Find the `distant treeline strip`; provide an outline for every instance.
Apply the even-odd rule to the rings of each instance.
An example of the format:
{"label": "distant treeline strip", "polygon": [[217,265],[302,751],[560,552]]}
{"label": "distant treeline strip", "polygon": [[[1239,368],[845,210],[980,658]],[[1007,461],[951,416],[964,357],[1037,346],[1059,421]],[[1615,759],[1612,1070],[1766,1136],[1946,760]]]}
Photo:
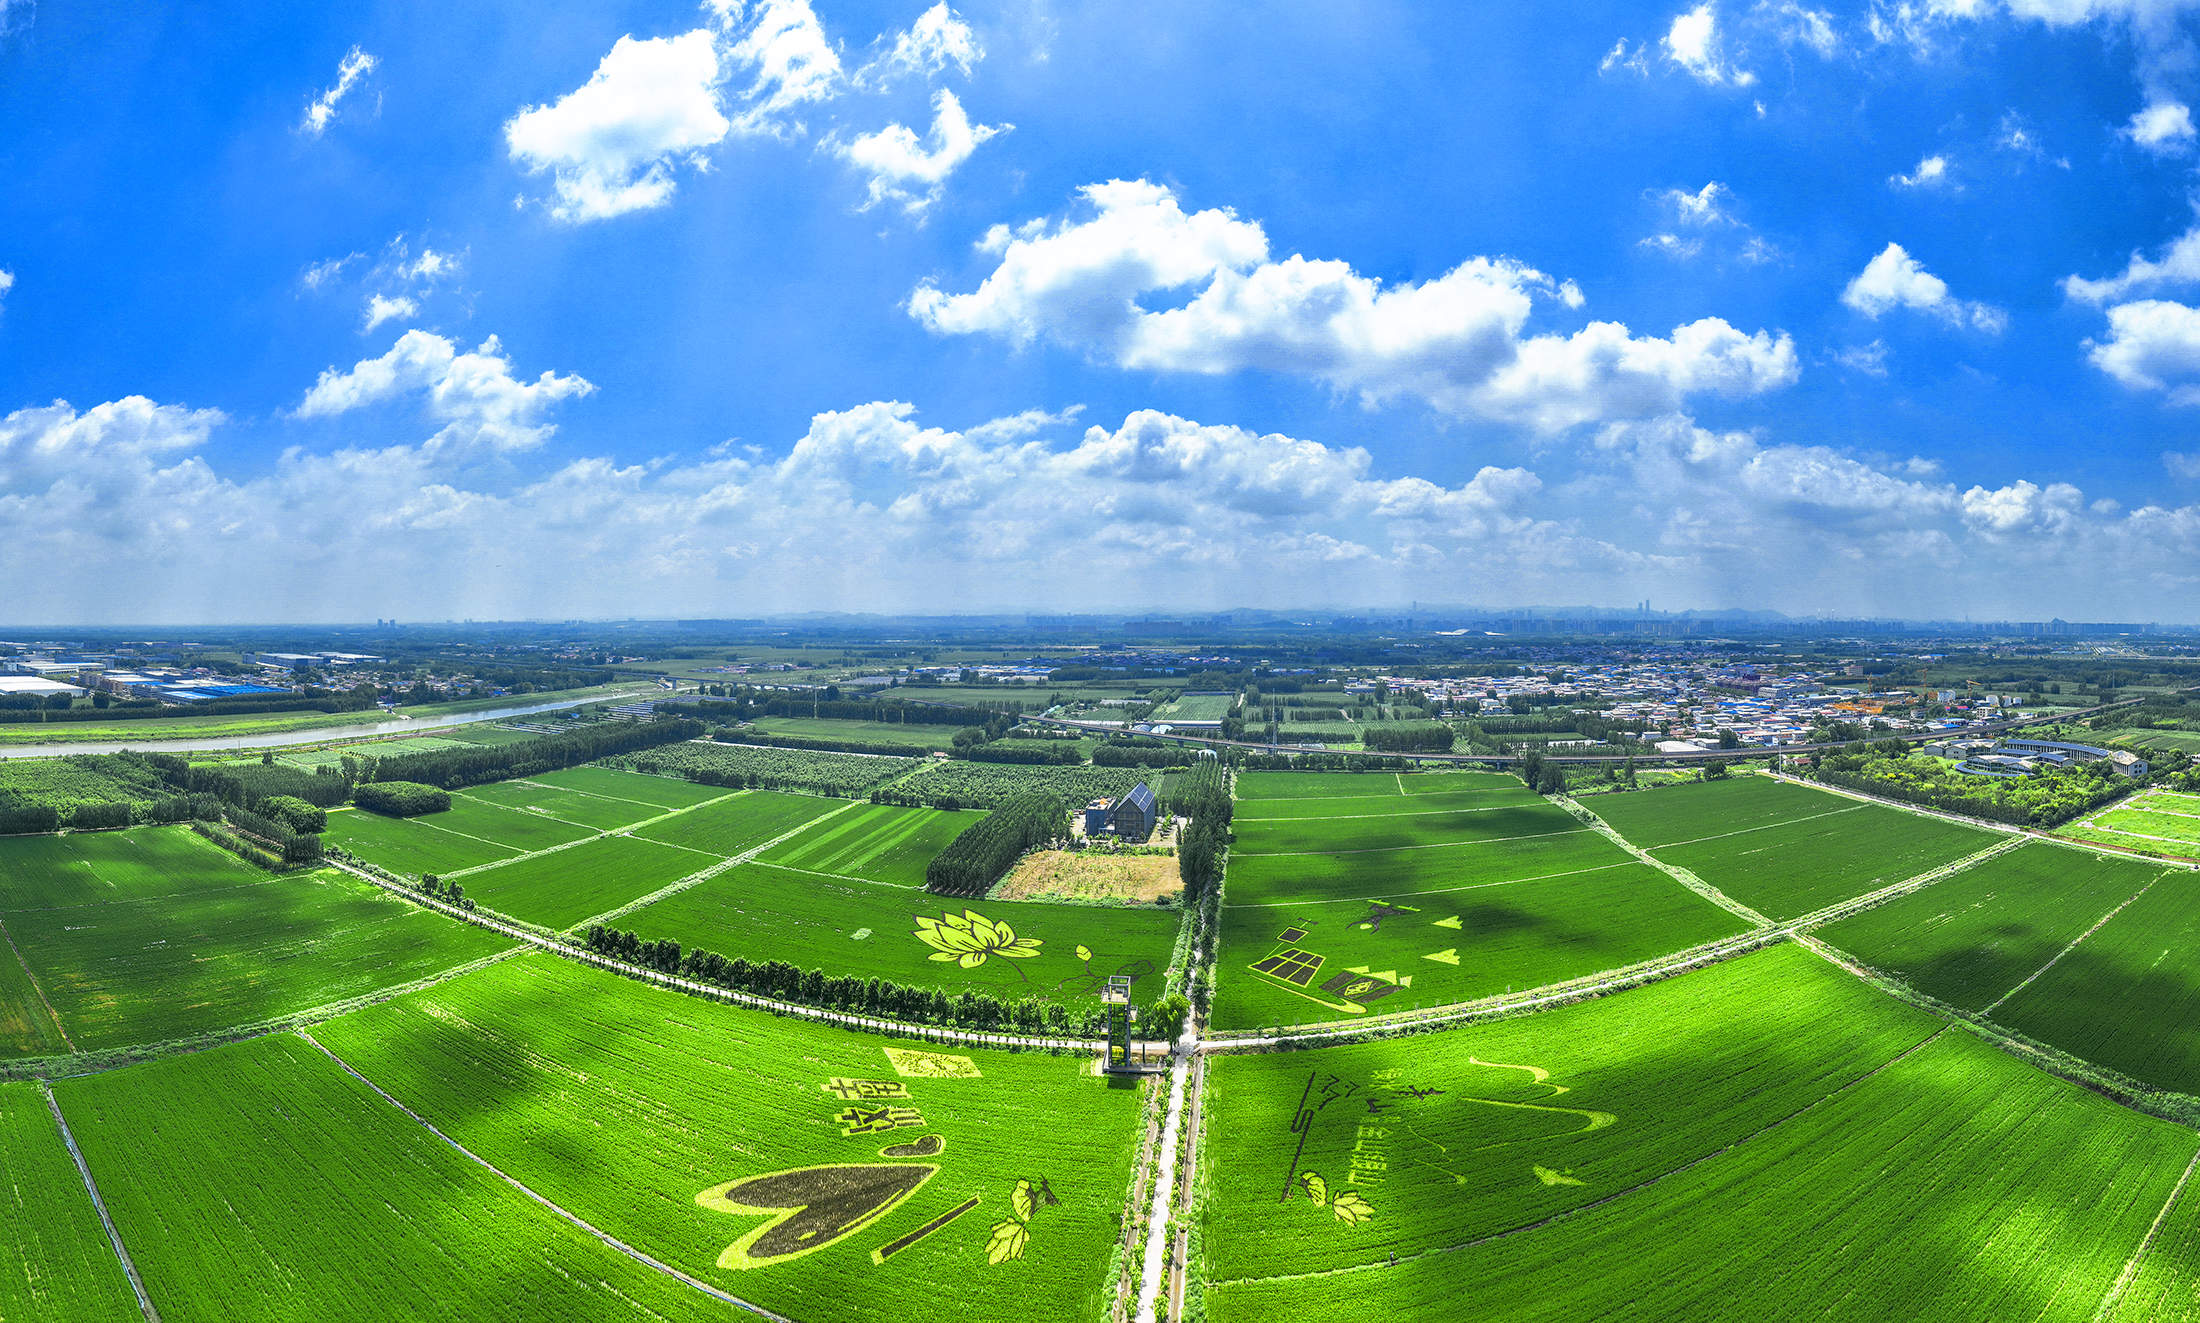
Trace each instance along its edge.
{"label": "distant treeline strip", "polygon": [[706,730],[702,722],[690,719],[660,717],[654,721],[590,726],[521,743],[447,749],[372,760],[360,778],[367,782],[408,781],[451,789],[494,781],[530,776],[658,746],[700,738]]}

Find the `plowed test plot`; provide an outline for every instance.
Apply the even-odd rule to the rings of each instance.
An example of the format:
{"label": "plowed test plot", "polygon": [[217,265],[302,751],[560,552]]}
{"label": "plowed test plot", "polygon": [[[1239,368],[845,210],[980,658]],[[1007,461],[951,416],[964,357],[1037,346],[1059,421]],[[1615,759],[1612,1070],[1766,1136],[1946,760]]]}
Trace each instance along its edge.
{"label": "plowed test plot", "polygon": [[0,1023],[29,1024],[34,1032],[0,1041],[0,1054],[28,1055],[129,1046],[217,1031],[356,997],[458,966],[508,945],[483,930],[451,921],[334,869],[275,876],[256,870],[180,827],[41,838],[0,838],[0,875],[12,885],[0,900],[0,922],[16,951],[0,946],[0,960],[28,973],[0,980]]}
{"label": "plowed test plot", "polygon": [[1462,1001],[1595,973],[1737,933],[1747,925],[1506,778],[1443,773],[1448,788],[1421,795],[1396,793],[1414,777],[1315,773],[1306,787],[1275,775],[1241,778],[1239,806],[1224,901],[1215,1026],[1228,1030],[1335,1020]]}
{"label": "plowed test plot", "polygon": [[[774,960],[834,977],[882,977],[908,988],[980,992],[1013,1002],[1029,997],[1089,1011],[1110,976],[1131,977],[1133,999],[1141,1005],[1159,996],[1182,918],[1177,908],[1045,904],[941,897],[905,887],[833,878],[759,862],[739,866],[616,921],[645,939],[664,939],[759,964]],[[991,924],[985,940],[965,946],[927,941],[927,926],[974,912]]]}
{"label": "plowed test plot", "polygon": [[[559,1319],[681,1323],[727,1317],[728,1306],[607,1246],[472,1162],[299,1037],[286,1034],[59,1083],[56,1094],[147,1289],[164,1319],[495,1320]],[[135,1305],[95,1316],[104,1319],[137,1318]]]}
{"label": "plowed test plot", "polygon": [[1621,834],[1662,861],[1686,869],[1733,899],[1775,919],[1796,917],[1928,871],[1994,844],[1999,834],[1757,776],[1743,776],[1720,781],[1681,785],[1640,792],[1596,796],[1589,806]]}
{"label": "plowed test plot", "polygon": [[726,858],[751,850],[811,822],[838,813],[842,816],[861,810],[849,801],[769,791],[731,792],[730,796],[685,811],[637,830],[636,838],[665,843]]}
{"label": "plowed test plot", "polygon": [[[1090,1054],[1005,1053],[887,1039],[702,1001],[551,959],[529,957],[352,1015],[313,1032],[355,1069],[490,1162],[609,1234],[711,1284],[805,1323],[1099,1318],[1148,1083],[1111,1082],[1093,1074]],[[292,1216],[306,1222],[319,1216],[314,1200],[300,1200]],[[380,1197],[369,1181],[362,1202]]]}
{"label": "plowed test plot", "polygon": [[2010,992],[2086,931],[2164,872],[2162,867],[2049,844],[2029,844],[1970,867],[1927,888],[1819,930],[1817,935],[1876,968],[1898,975],[1919,990],[1965,1010],[1978,1011]]}
{"label": "plowed test plot", "polygon": [[466,874],[461,880],[466,894],[481,906],[547,928],[564,929],[648,894],[721,861],[718,856],[633,837],[609,836],[559,851],[532,856]]}
{"label": "plowed test plot", "polygon": [[2200,875],[2184,869],[2166,869],[2149,887],[2105,924],[2064,953],[2055,965],[1993,1012],[1993,1018],[2025,1034],[2155,1086],[2200,1095]]}
{"label": "plowed test plot", "polygon": [[985,815],[975,811],[951,812],[920,808],[865,805],[820,821],[797,836],[772,847],[760,856],[763,861],[812,872],[911,887],[922,887],[927,865],[954,837]]}
{"label": "plowed test plot", "polygon": [[1750,1317],[2090,1318],[2141,1244],[2200,1139],[2053,1078],[1785,946],[1608,998],[1518,1020],[1345,1048],[1215,1059],[1209,1070],[1206,1309],[1215,1320],[1445,1317],[1464,1300],[1497,1301],[1506,1319],[1731,1317],[1742,1300]]}

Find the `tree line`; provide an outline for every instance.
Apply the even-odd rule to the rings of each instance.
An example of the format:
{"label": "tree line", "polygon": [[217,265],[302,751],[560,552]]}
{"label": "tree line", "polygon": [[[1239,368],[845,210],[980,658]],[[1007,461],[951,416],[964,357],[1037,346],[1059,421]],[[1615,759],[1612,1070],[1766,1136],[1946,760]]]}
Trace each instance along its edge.
{"label": "tree line", "polygon": [[926,890],[939,894],[964,897],[980,897],[1030,851],[1065,835],[1068,802],[1053,794],[1034,792],[1016,796],[957,835],[927,866]]}
{"label": "tree line", "polygon": [[540,774],[617,755],[702,737],[706,728],[699,720],[660,717],[648,722],[598,724],[515,744],[440,750],[361,761],[360,782],[410,781],[448,789]]}

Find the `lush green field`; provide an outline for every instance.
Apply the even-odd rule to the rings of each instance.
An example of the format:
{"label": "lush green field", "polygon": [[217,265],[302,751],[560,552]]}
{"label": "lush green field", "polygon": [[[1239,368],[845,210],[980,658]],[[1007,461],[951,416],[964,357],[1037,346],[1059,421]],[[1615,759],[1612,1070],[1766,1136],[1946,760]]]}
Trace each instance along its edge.
{"label": "lush green field", "polygon": [[[1182,917],[1179,909],[956,900],[894,886],[829,878],[764,863],[743,865],[616,921],[646,939],[665,939],[758,963],[775,959],[835,976],[883,977],[905,986],[988,993],[1012,1001],[1031,995],[1089,1011],[1108,975],[1130,976],[1138,1003],[1158,997]],[[968,969],[920,939],[918,919],[962,914],[968,909],[1010,929],[1019,955],[992,954]]]}
{"label": "lush green field", "polygon": [[724,789],[697,785],[678,778],[636,773],[597,763],[546,773],[529,779],[550,786],[654,807],[661,811],[690,807],[722,797]]}
{"label": "lush green field", "polygon": [[[1528,794],[1518,778],[1506,774],[1472,771],[1404,773],[1376,772],[1244,772],[1236,777],[1236,796],[1250,808],[1254,803],[1275,800],[1383,798],[1413,794],[1445,794],[1467,791],[1513,790]],[[1353,811],[1339,807],[1336,812]]]}
{"label": "lush green field", "polygon": [[718,859],[710,854],[636,837],[606,836],[563,850],[516,859],[468,873],[459,879],[467,896],[481,906],[526,922],[557,930],[572,927],[712,865]]}
{"label": "lush green field", "polygon": [[[726,1318],[728,1307],[601,1244],[455,1151],[300,1038],[285,1034],[60,1083],[55,1093],[162,1319],[180,1323],[249,1319],[631,1320],[635,1323]],[[627,1183],[612,1178],[605,1188],[623,1193]],[[134,1307],[101,1318],[136,1318]]]}
{"label": "lush green field", "polygon": [[757,734],[815,740],[837,740],[908,748],[913,754],[950,749],[958,727],[943,725],[919,725],[891,722],[783,717],[759,717],[754,724]]}
{"label": "lush green field", "polygon": [[2109,1323],[2161,1323],[2165,1320],[2191,1320],[2200,1317],[2200,1181],[2190,1181],[2165,1219],[2116,1310],[2108,1316]]}
{"label": "lush green field", "polygon": [[[1538,1017],[1356,1047],[1213,1062],[1207,1123],[1214,1194],[1205,1213],[1211,1319],[1433,1318],[1468,1301],[1500,1302],[1506,1319],[1693,1318],[1747,1311],[1757,1317],[2090,1318],[2200,1143],[2189,1130],[2142,1116],[2033,1069],[1957,1030],[1934,1037],[1935,1022],[1783,947],[1660,984]],[[1325,1206],[1295,1174],[1321,1175]],[[1309,1123],[1301,1151],[1292,1126],[1302,1107]]]}
{"label": "lush green field", "polygon": [[1995,1012],[1995,1018],[2021,1032],[2159,1087],[2200,1095],[2200,951],[2200,874],[2171,868],[2098,931],[2073,948],[2047,972]]}
{"label": "lush green field", "polygon": [[1151,719],[1158,722],[1175,721],[1219,721],[1230,715],[1238,704],[1239,696],[1235,694],[1186,694],[1161,704],[1153,710]]}
{"label": "lush green field", "polygon": [[[0,919],[77,1050],[119,1047],[199,1034],[337,1002],[449,969],[506,945],[483,930],[453,922],[333,869],[274,877],[258,871],[181,828],[140,828],[126,832],[0,839],[0,874],[11,881]],[[10,1046],[17,1056],[52,1049],[19,1038]],[[41,1007],[17,1007],[1,1019],[39,1018]]]}
{"label": "lush green field", "polygon": [[[1315,817],[1297,815],[1281,818],[1248,817],[1234,820],[1233,859],[1437,848],[1488,840],[1514,840],[1580,829],[1581,824],[1564,810],[1545,802],[1520,802],[1506,795],[1459,794],[1396,798],[1388,803],[1432,806],[1393,813],[1364,812]],[[1321,801],[1293,801],[1298,808]]]}
{"label": "lush green field", "polygon": [[[1093,1076],[1090,1057],[952,1050],[942,1058],[903,1040],[885,1040],[699,1001],[546,958],[528,957],[367,1010],[316,1030],[316,1036],[363,1074],[489,1161],[609,1233],[726,1290],[809,1323],[878,1319],[1096,1318],[1136,1140],[1141,1092]],[[697,1196],[749,1178],[822,1164],[867,1164],[908,1199],[850,1235],[791,1244],[778,1261],[755,1262],[776,1244],[756,1239],[768,1216],[703,1205]],[[879,1261],[876,1255],[975,1198],[975,1207]],[[777,1200],[752,1195],[755,1206],[813,1202],[789,1189]],[[889,1095],[869,1101],[844,1098],[835,1089]],[[989,1244],[1015,1254],[989,1263]],[[901,1157],[886,1150],[913,1144],[920,1153]],[[1019,1205],[1019,1181],[1038,1197]]]}
{"label": "lush green field", "polygon": [[0,761],[0,810],[17,805],[51,807],[65,815],[79,806],[113,803],[131,803],[174,795],[151,767],[120,757],[74,756],[59,758],[25,758]]}
{"label": "lush green field", "polygon": [[0,1083],[0,1319],[57,1323],[139,1317],[138,1306],[44,1100],[33,1083]]}
{"label": "lush green field", "polygon": [[1921,991],[1966,1010],[1982,1010],[2032,975],[2073,940],[2164,871],[2160,867],[2047,844],[2029,844],[1973,866],[1920,891],[1819,930],[1818,936],[1878,968],[1898,975]]}
{"label": "lush green field", "polygon": [[1634,862],[1627,853],[1594,831],[1568,820],[1569,828],[1516,839],[1477,839],[1422,848],[1348,854],[1324,853],[1254,856],[1232,853],[1228,870],[1228,902],[1234,904],[1347,903],[1352,899],[1380,896],[1393,897],[1463,892],[1496,883],[1569,875]]}
{"label": "lush green field", "polygon": [[760,859],[805,871],[910,887],[922,887],[928,862],[959,833],[983,817],[983,813],[868,805],[822,820],[803,833],[764,852]]}
{"label": "lush green field", "polygon": [[560,787],[533,778],[484,784],[456,793],[464,800],[495,804],[514,811],[536,813],[599,831],[622,830],[668,811],[653,804]]}
{"label": "lush green field", "polygon": [[868,809],[845,800],[770,791],[736,792],[721,801],[693,809],[641,829],[636,836],[728,858],[754,848],[823,816],[835,821]]}
{"label": "lush green field", "polygon": [[2164,750],[2200,754],[2200,732],[2177,730],[2119,730],[2102,737],[2105,741],[2119,746],[2150,750]]}
{"label": "lush green field", "polygon": [[[1548,801],[1513,782],[1488,789],[1435,791],[1407,796],[1361,797],[1314,797],[1239,801],[1233,818],[1241,833],[1258,825],[1258,831],[1286,830],[1279,825],[1290,822],[1346,824],[1380,818],[1396,818],[1407,823],[1423,815],[1432,817],[1472,810],[1481,811],[1503,808],[1549,808]],[[1320,832],[1328,828],[1312,825],[1301,830]]]}
{"label": "lush green field", "polygon": [[324,842],[399,874],[447,873],[513,858],[519,850],[487,840],[443,829],[436,823],[444,814],[432,814],[417,818],[395,818],[359,809],[330,811]]}
{"label": "lush green field", "polygon": [[1924,872],[1991,845],[1998,834],[1761,777],[1746,777],[1596,798],[1592,808],[1624,836],[1666,862],[1687,869],[1736,900],[1773,918],[1795,917]]}
{"label": "lush green field", "polygon": [[2157,790],[2144,792],[2120,804],[2063,830],[2064,835],[2172,857],[2200,858],[2200,796]]}
{"label": "lush green field", "polygon": [[[1552,983],[1630,964],[1744,931],[1749,925],[1653,868],[1621,858],[1604,867],[1544,880],[1486,884],[1475,889],[1446,893],[1398,895],[1336,903],[1224,905],[1221,920],[1221,963],[1217,973],[1213,1026],[1225,1030],[1336,1020],[1454,1003]],[[1292,949],[1321,961],[1301,987],[1253,967]],[[1380,976],[1357,997],[1324,986],[1350,971]]]}
{"label": "lush green field", "polygon": [[1164,789],[1162,773],[1135,769],[1084,766],[999,764],[961,761],[940,761],[929,764],[895,789],[933,800],[953,800],[958,807],[993,808],[1019,795],[1032,792],[1052,793],[1079,805],[1093,799],[1121,795],[1142,779],[1159,794]]}
{"label": "lush green field", "polygon": [[669,745],[609,760],[610,765],[671,777],[686,778],[705,785],[754,785],[850,797],[857,796],[918,766],[918,760],[732,744],[691,742]]}

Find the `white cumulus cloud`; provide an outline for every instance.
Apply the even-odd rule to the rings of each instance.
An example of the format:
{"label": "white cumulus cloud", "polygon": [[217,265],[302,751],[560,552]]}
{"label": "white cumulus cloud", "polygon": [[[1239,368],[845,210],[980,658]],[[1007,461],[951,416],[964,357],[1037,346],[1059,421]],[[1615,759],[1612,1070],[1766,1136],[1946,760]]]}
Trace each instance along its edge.
{"label": "white cumulus cloud", "polygon": [[348,51],[339,64],[337,81],[308,104],[299,126],[300,131],[312,137],[320,137],[337,117],[339,105],[350,93],[358,82],[377,67],[378,59],[355,45]]}
{"label": "white cumulus cloud", "polygon": [[2123,131],[2123,136],[2151,152],[2161,154],[2182,151],[2191,144],[2195,136],[2195,128],[2189,108],[2181,102],[2163,100],[2154,102],[2135,113]]}
{"label": "white cumulus cloud", "polygon": [[679,36],[641,40],[622,35],[585,85],[550,104],[525,108],[503,126],[510,157],[531,173],[550,173],[556,197],[552,214],[564,220],[596,220],[662,205],[673,195],[675,165],[705,166],[703,151],[724,138],[732,125],[719,108],[720,61],[716,37],[709,29],[699,29]]}
{"label": "white cumulus cloud", "polygon": [[727,50],[728,68],[749,70],[752,82],[739,96],[733,124],[743,133],[782,135],[800,131],[803,126],[792,117],[805,106],[831,100],[844,90],[845,78],[839,54],[807,0],[764,0],[749,12],[749,26]]}
{"label": "white cumulus cloud", "polygon": [[2182,405],[2200,404],[2200,310],[2172,300],[2148,299],[2118,304],[2108,309],[2108,337],[2088,343],[2088,358],[2095,366],[2128,387],[2166,392],[2170,403]]}
{"label": "white cumulus cloud", "polygon": [[2096,280],[2074,275],[2064,278],[2062,287],[2066,295],[2075,300],[2098,304],[2167,286],[2184,285],[2200,282],[2200,226],[2195,226],[2171,242],[2158,258],[2149,258],[2138,252],[2132,253],[2123,272]]}
{"label": "white cumulus cloud", "polygon": [[835,147],[837,154],[867,176],[868,196],[865,208],[887,201],[897,202],[910,214],[920,213],[939,199],[946,179],[986,141],[1014,127],[1007,124],[973,124],[953,92],[942,87],[933,98],[934,120],[924,139],[899,122]]}
{"label": "white cumulus cloud", "polygon": [[1722,49],[1715,0],[1703,3],[1674,17],[1663,40],[1665,55],[1683,70],[1705,84],[1747,87],[1757,82],[1755,74],[1729,63]]}
{"label": "white cumulus cloud", "polygon": [[386,322],[394,320],[410,320],[418,313],[418,304],[413,298],[406,296],[387,297],[379,293],[370,295],[366,306],[363,332],[371,332]]}
{"label": "white cumulus cloud", "polygon": [[[1185,213],[1171,189],[1146,181],[1112,181],[1081,189],[1091,216],[991,230],[981,247],[1000,261],[974,291],[955,295],[924,282],[909,299],[909,312],[936,334],[991,334],[1021,345],[1046,339],[1130,369],[1218,374],[1253,369],[1305,377],[1357,395],[1370,404],[1413,398],[1445,412],[1557,428],[1601,418],[1667,410],[1692,393],[1750,394],[1790,384],[1798,369],[1788,336],[1742,332],[1714,317],[1676,327],[1670,338],[1638,337],[1616,322],[1595,322],[1570,335],[1525,333],[1537,299],[1578,307],[1580,290],[1512,259],[1475,257],[1428,281],[1387,285],[1336,260],[1272,259],[1263,227],[1222,209]],[[1162,295],[1176,306],[1150,310],[1140,300]]]}
{"label": "white cumulus cloud", "polygon": [[1896,174],[1889,177],[1889,183],[1899,188],[1918,189],[1940,187],[1952,183],[1949,161],[1943,154],[1931,154],[1921,159],[1915,168],[1907,174]]}
{"label": "white cumulus cloud", "polygon": [[941,0],[919,16],[910,28],[896,35],[890,47],[856,74],[855,82],[877,87],[901,76],[937,76],[953,65],[966,79],[985,52],[973,29]]}
{"label": "white cumulus cloud", "polygon": [[1897,243],[1889,243],[1843,291],[1842,303],[1874,320],[1897,307],[1923,312],[1955,326],[1967,326],[1987,333],[1998,333],[2006,327],[2006,314],[1986,304],[1955,298],[1944,281],[1927,271]]}
{"label": "white cumulus cloud", "polygon": [[427,444],[431,451],[509,452],[538,447],[555,429],[546,416],[557,403],[588,394],[595,388],[582,377],[544,370],[532,383],[515,377],[499,341],[493,335],[474,350],[462,352],[446,337],[416,329],[406,331],[383,356],[360,361],[350,370],[326,369],[306,394],[292,416],[302,419],[327,418],[407,396],[419,396],[426,416],[442,425]]}

